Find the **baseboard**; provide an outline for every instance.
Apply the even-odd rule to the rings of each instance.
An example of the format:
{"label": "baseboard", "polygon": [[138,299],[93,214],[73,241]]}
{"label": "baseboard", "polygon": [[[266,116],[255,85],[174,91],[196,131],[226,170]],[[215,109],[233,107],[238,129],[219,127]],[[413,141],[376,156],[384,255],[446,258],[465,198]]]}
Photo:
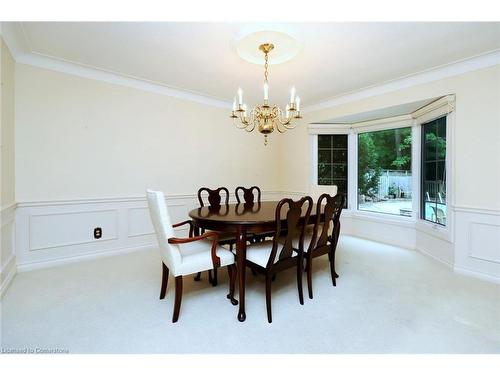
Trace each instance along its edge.
{"label": "baseboard", "polygon": [[151,250],[155,248],[155,244],[146,244],[146,245],[130,247],[120,248],[112,250],[104,250],[104,251],[87,254],[47,260],[35,262],[19,264],[17,266],[17,271],[19,273],[41,269],[61,266],[69,264],[93,260],[101,258],[110,257],[141,251]]}
{"label": "baseboard", "polygon": [[453,269],[455,273],[466,276],[474,277],[474,278],[493,283],[498,284],[500,285],[500,277],[493,275],[488,274],[481,272],[479,272],[461,267],[456,267],[456,265]]}
{"label": "baseboard", "polygon": [[12,282],[16,274],[17,270],[16,263],[16,259],[13,255],[2,269],[1,273],[1,277],[2,281],[0,287],[0,300]]}

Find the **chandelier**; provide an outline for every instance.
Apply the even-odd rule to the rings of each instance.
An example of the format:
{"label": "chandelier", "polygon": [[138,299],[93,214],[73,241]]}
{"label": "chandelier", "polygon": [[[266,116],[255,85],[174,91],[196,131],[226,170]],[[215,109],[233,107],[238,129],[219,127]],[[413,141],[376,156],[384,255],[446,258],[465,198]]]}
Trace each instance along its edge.
{"label": "chandelier", "polygon": [[274,45],[270,43],[266,43],[259,46],[259,50],[263,51],[265,60],[264,69],[264,97],[263,104],[258,104],[248,113],[246,104],[243,103],[243,92],[241,88],[238,89],[237,95],[234,99],[232,111],[230,116],[237,128],[250,132],[256,129],[264,135],[264,145],[268,145],[268,140],[267,136],[272,133],[275,129],[282,133],[289,129],[293,129],[297,124],[292,124],[293,119],[301,119],[300,108],[300,97],[296,96],[295,87],[292,87],[290,95],[290,102],[286,105],[284,113],[279,106],[269,104],[268,64],[268,53],[274,49]]}

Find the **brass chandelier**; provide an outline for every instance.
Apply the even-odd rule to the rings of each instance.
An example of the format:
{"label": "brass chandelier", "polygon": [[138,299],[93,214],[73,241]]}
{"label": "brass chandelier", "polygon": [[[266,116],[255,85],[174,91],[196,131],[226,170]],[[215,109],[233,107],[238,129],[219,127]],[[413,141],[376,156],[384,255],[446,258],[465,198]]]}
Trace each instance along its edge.
{"label": "brass chandelier", "polygon": [[250,112],[248,117],[247,106],[243,102],[243,92],[241,88],[238,89],[237,98],[235,97],[231,114],[233,121],[237,128],[250,132],[257,128],[260,133],[264,134],[264,145],[268,145],[268,134],[272,133],[275,129],[282,133],[289,129],[295,128],[296,124],[292,125],[292,119],[301,119],[300,108],[300,97],[296,96],[295,88],[292,87],[290,95],[290,102],[286,105],[284,113],[279,106],[269,104],[268,64],[268,53],[274,49],[274,45],[270,43],[266,43],[259,46],[259,48],[264,54],[265,63],[264,66],[265,70],[264,75],[264,99],[263,104],[256,105]]}

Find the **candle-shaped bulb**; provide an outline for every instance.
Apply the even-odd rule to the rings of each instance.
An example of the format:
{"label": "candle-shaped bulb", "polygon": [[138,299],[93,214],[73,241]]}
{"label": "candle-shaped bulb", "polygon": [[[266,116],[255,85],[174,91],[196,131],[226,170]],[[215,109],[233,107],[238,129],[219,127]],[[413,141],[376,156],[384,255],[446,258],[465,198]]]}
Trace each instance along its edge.
{"label": "candle-shaped bulb", "polygon": [[264,85],[264,99],[266,102],[269,98],[269,86],[267,82],[265,82]]}
{"label": "candle-shaped bulb", "polygon": [[290,102],[291,103],[293,104],[295,101],[295,96],[296,92],[295,87],[292,87],[291,91]]}
{"label": "candle-shaped bulb", "polygon": [[243,103],[243,92],[241,88],[238,88],[238,92],[237,90],[238,96],[238,101],[239,105],[242,105]]}
{"label": "candle-shaped bulb", "polygon": [[296,98],[296,110],[297,112],[300,111],[300,98],[298,95]]}
{"label": "candle-shaped bulb", "polygon": [[233,105],[232,108],[233,112],[236,111],[237,107],[236,100],[236,96],[233,101]]}
{"label": "candle-shaped bulb", "polygon": [[289,118],[289,106],[287,103],[286,108],[286,118]]}

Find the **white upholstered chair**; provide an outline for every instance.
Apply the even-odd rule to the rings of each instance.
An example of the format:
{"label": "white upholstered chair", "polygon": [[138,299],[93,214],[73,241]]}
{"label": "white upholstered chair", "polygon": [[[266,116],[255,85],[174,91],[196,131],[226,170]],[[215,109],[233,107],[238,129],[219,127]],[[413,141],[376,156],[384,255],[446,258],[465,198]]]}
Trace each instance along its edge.
{"label": "white upholstered chair", "polygon": [[[224,266],[228,266],[230,284],[228,297],[235,306],[238,302],[233,298],[236,275],[236,268],[234,264],[234,255],[229,251],[218,245],[218,234],[214,232],[207,232],[200,236],[193,237],[193,226],[190,220],[175,224],[171,223],[163,192],[147,190],[147,197],[151,219],[157,235],[162,261],[162,268],[163,272],[160,299],[165,297],[170,271],[174,275],[176,284],[173,323],[178,320],[182,296],[182,280],[183,276]],[[175,238],[174,227],[190,225],[189,238]]]}

